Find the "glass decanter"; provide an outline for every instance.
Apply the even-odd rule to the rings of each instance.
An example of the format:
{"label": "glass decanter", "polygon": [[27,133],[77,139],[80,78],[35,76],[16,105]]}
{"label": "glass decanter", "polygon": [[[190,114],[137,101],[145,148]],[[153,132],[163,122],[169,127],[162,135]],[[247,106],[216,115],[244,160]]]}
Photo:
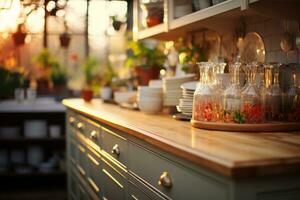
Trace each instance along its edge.
{"label": "glass decanter", "polygon": [[257,63],[252,63],[247,65],[247,80],[248,82],[246,87],[242,92],[241,99],[242,105],[241,110],[246,123],[253,123],[262,122],[263,120],[263,108],[261,103],[260,94],[257,89],[255,79],[256,81],[256,76],[258,67]]}
{"label": "glass decanter", "polygon": [[229,69],[231,77],[231,84],[224,92],[224,122],[227,122],[244,123],[245,121],[244,117],[242,116],[240,112],[241,98],[241,89],[239,81],[239,73],[241,65],[241,63],[239,62],[235,62],[237,63],[231,64]]}
{"label": "glass decanter", "polygon": [[214,117],[216,121],[223,121],[224,112],[223,109],[224,96],[224,92],[226,88],[223,79],[225,78],[224,75],[224,71],[226,64],[227,63],[215,63],[213,68],[214,72],[213,71],[214,76],[213,85],[213,89],[215,98],[214,110],[215,112]]}
{"label": "glass decanter", "polygon": [[267,64],[266,64],[264,66],[263,79],[262,77],[263,81],[262,84],[263,84],[260,89],[261,102],[262,102],[264,110],[264,117],[266,121],[271,121],[272,119],[272,91],[273,73],[272,74],[273,65]]}
{"label": "glass decanter", "polygon": [[271,114],[272,120],[277,121],[282,120],[283,118],[283,102],[282,100],[283,96],[282,91],[280,87],[279,80],[279,66],[273,66],[274,70],[274,80],[271,90],[272,96],[271,94],[272,99],[271,108]]}
{"label": "glass decanter", "polygon": [[210,83],[211,79],[210,75],[210,71],[213,66],[212,63],[206,62],[202,62],[198,64],[200,73],[200,82],[197,86],[196,90],[194,94],[193,109],[193,120],[200,121],[215,121],[214,116],[214,93]]}

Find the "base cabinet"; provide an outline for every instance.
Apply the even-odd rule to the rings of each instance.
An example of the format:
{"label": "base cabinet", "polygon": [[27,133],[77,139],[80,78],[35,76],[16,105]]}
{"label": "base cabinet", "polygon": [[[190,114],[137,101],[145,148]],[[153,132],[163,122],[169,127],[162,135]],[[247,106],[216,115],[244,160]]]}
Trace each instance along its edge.
{"label": "base cabinet", "polygon": [[166,200],[170,199],[179,200],[277,200],[296,200],[300,199],[300,175],[273,177],[274,176],[259,177],[237,178],[226,177],[207,169],[189,162],[157,148],[144,141],[99,122],[94,121],[83,115],[70,110],[67,111],[67,150],[68,172],[68,195],[70,200]]}

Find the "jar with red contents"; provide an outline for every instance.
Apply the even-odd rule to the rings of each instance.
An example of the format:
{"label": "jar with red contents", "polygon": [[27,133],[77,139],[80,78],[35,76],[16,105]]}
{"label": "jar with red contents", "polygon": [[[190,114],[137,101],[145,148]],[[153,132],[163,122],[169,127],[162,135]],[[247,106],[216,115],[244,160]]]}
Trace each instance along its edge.
{"label": "jar with red contents", "polygon": [[214,64],[210,62],[202,62],[198,64],[200,73],[200,80],[197,86],[196,90],[194,94],[193,111],[193,120],[200,121],[205,121],[207,122],[216,121],[215,117],[214,96],[214,92],[211,86],[211,78],[210,74],[212,67],[213,69]]}
{"label": "jar with red contents", "polygon": [[252,63],[245,66],[249,69],[247,70],[248,76],[248,83],[246,87],[242,92],[241,99],[242,103],[241,112],[243,116],[244,114],[245,122],[248,123],[258,123],[263,122],[264,118],[263,106],[261,101],[260,94],[256,85],[255,84],[256,76],[258,67],[258,63]]}

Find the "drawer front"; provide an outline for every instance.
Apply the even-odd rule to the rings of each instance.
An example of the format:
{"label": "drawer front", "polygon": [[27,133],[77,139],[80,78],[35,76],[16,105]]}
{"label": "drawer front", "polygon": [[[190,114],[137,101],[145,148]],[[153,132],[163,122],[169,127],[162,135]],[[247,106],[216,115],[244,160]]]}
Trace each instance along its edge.
{"label": "drawer front", "polygon": [[69,138],[69,159],[72,164],[76,165],[77,163],[77,156],[78,158],[77,151],[78,153],[77,147],[78,149],[76,141],[72,138]]}
{"label": "drawer front", "polygon": [[103,165],[102,171],[103,175],[103,187],[104,185],[103,192],[103,199],[112,200],[121,200],[126,198],[126,180],[106,163],[104,160]]}
{"label": "drawer front", "polygon": [[100,155],[95,152],[91,152],[90,149],[87,153],[88,173],[87,172],[88,176],[87,181],[93,192],[97,194],[97,196],[101,196],[102,188],[101,189],[102,181],[102,177],[101,168],[102,168],[101,164],[101,160]]}
{"label": "drawer front", "polygon": [[127,140],[114,131],[111,130],[106,128],[102,127],[101,135],[100,139],[101,138],[102,147],[106,154],[110,156],[116,160],[125,168],[126,168],[127,162]]}
{"label": "drawer front", "polygon": [[78,193],[78,184],[79,184],[77,180],[76,179],[75,175],[72,171],[70,167],[69,169],[71,170],[69,170],[70,174],[68,178],[69,182],[69,196],[73,198],[76,197],[77,197]]}
{"label": "drawer front", "polygon": [[82,144],[78,142],[77,145],[77,154],[76,167],[80,174],[84,177],[87,175],[87,164],[86,149]]}
{"label": "drawer front", "polygon": [[129,182],[128,185],[128,198],[126,199],[131,200],[151,200],[151,198],[146,195],[146,194],[136,187],[133,183]]}
{"label": "drawer front", "polygon": [[90,198],[87,191],[85,190],[83,186],[79,185],[78,188],[79,188],[78,191],[78,199],[81,200],[89,200]]}
{"label": "drawer front", "polygon": [[226,185],[222,183],[204,175],[195,172],[174,162],[169,160],[141,147],[138,145],[130,142],[128,147],[129,151],[129,167],[130,171],[138,177],[144,180],[167,196],[173,199],[202,199],[217,200],[228,199],[228,194]]}

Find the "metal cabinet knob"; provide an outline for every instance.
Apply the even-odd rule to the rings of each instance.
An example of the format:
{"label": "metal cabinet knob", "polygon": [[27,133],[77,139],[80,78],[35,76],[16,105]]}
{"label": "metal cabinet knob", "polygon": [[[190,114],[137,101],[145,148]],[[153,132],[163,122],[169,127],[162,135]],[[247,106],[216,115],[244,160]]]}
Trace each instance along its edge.
{"label": "metal cabinet knob", "polygon": [[73,117],[69,117],[69,122],[71,126],[74,126],[75,124],[75,118]]}
{"label": "metal cabinet knob", "polygon": [[77,128],[81,131],[83,131],[84,127],[84,124],[80,122],[77,123]]}
{"label": "metal cabinet knob", "polygon": [[164,187],[167,188],[171,188],[172,186],[172,182],[170,174],[167,172],[163,172],[159,179],[158,183],[159,185]]}
{"label": "metal cabinet knob", "polygon": [[116,155],[119,156],[120,154],[120,149],[118,145],[119,144],[115,144],[112,149],[111,153]]}
{"label": "metal cabinet knob", "polygon": [[91,130],[90,137],[91,139],[96,140],[97,138],[97,133],[94,129],[92,132]]}

